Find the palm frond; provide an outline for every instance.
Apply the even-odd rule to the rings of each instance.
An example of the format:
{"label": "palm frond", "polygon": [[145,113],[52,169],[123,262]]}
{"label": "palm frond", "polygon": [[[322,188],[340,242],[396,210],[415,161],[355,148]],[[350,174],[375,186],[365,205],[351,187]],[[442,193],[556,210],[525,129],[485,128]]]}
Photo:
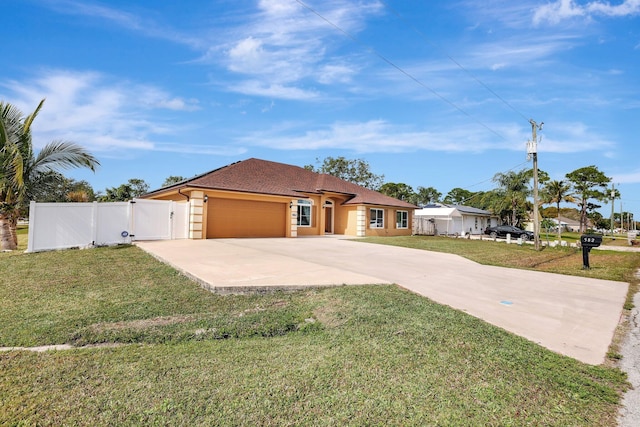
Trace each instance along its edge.
{"label": "palm frond", "polygon": [[0,102],[0,150],[2,150],[7,142],[17,143],[18,141],[17,137],[20,133],[21,126],[22,112],[17,108],[11,104],[2,102]]}
{"label": "palm frond", "polygon": [[32,113],[24,119],[23,128],[25,133],[29,132],[30,130],[31,125],[33,122],[35,118],[41,109],[46,99],[42,99],[36,108],[33,113]]}
{"label": "palm frond", "polygon": [[14,203],[19,200],[24,190],[24,182],[23,178],[24,166],[24,160],[17,145],[9,141],[4,144],[1,158],[2,160],[2,173],[0,181],[0,193],[5,203]]}
{"label": "palm frond", "polygon": [[68,169],[78,167],[86,167],[94,171],[100,165],[99,161],[82,147],[76,143],[65,141],[53,141],[42,148],[34,160],[30,168],[30,173],[40,173],[54,171],[60,169]]}

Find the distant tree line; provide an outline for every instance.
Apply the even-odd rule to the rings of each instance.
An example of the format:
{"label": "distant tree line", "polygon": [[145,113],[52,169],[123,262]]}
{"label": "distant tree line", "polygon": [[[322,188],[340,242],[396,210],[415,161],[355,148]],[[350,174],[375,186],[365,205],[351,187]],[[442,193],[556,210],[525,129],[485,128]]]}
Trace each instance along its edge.
{"label": "distant tree line", "polygon": [[[444,197],[436,188],[418,186],[415,191],[411,186],[404,183],[384,182],[384,176],[372,173],[369,164],[362,159],[350,160],[340,157],[326,157],[318,168],[308,164],[305,168],[318,172],[327,173],[375,190],[387,195],[422,207],[434,203],[440,203],[452,205],[464,205],[489,211],[500,218],[501,223],[519,226],[529,220],[529,215],[533,210],[533,169],[496,173],[492,179],[496,186],[493,190],[473,192],[459,187],[451,189]],[[555,207],[554,212],[542,210],[543,214],[555,213],[558,222],[561,212],[560,203],[576,204],[582,233],[586,230],[589,218],[597,228],[608,228],[607,220],[595,209],[602,207],[596,202],[606,202],[610,197],[608,186],[612,179],[592,165],[577,169],[566,174],[564,180],[551,180],[545,171],[538,171],[539,189],[539,208],[548,205]],[[621,197],[616,191],[615,198]]]}

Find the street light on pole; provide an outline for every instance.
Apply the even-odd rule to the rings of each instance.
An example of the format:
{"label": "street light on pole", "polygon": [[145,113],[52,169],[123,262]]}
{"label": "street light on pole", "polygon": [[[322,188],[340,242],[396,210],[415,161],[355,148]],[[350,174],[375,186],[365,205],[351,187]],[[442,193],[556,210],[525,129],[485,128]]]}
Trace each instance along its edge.
{"label": "street light on pole", "polygon": [[528,159],[533,159],[533,176],[534,180],[533,209],[534,237],[534,243],[536,251],[540,249],[539,226],[539,214],[538,205],[539,201],[538,190],[538,172],[537,149],[537,130],[542,130],[544,123],[542,121],[539,125],[532,119],[529,120],[532,127],[532,140],[527,145],[527,149]]}

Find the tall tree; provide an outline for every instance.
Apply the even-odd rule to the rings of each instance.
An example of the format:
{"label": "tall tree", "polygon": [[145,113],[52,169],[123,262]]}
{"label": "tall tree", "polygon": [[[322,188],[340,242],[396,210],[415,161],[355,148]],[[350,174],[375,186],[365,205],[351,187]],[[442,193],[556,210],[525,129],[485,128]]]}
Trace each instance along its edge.
{"label": "tall tree", "polygon": [[178,183],[187,179],[188,178],[186,178],[182,176],[176,176],[170,175],[172,176],[167,177],[164,182],[163,181],[162,187],[167,187]]}
{"label": "tall tree", "polygon": [[414,203],[415,199],[415,194],[411,186],[404,183],[385,183],[377,190],[381,193],[391,197],[411,203]]}
{"label": "tall tree", "polygon": [[571,186],[569,183],[562,180],[554,180],[547,182],[542,191],[542,198],[544,202],[550,204],[555,203],[557,208],[557,216],[558,240],[561,240],[560,211],[560,204],[563,202],[574,203],[575,200],[571,191]]}
{"label": "tall tree", "polygon": [[148,192],[149,190],[149,184],[142,179],[134,178],[129,179],[127,184],[132,188],[133,197],[138,197]]}
{"label": "tall tree", "polygon": [[509,222],[510,225],[518,225],[521,219],[517,212],[524,210],[526,213],[527,198],[530,193],[529,181],[534,177],[532,170],[524,169],[518,172],[510,171],[506,173],[498,173],[493,177],[493,181],[500,185],[498,190],[512,210]]}
{"label": "tall tree", "polygon": [[420,206],[426,205],[440,201],[441,197],[442,197],[442,193],[438,192],[434,187],[426,187],[418,186],[416,194],[416,204]]}
{"label": "tall tree", "polygon": [[478,208],[488,210],[499,217],[500,223],[508,223],[512,215],[512,211],[511,206],[507,199],[505,198],[504,191],[499,189],[495,189],[481,193],[479,202],[477,206]]}
{"label": "tall tree", "polygon": [[451,190],[444,198],[443,202],[447,204],[452,204],[459,205],[464,203],[473,196],[474,193],[468,190],[456,187]]}
{"label": "tall tree", "polygon": [[32,183],[26,191],[26,195],[27,199],[39,202],[90,202],[96,199],[94,190],[88,182],[84,180],[78,181],[68,178],[57,172],[49,172],[41,175]]}
{"label": "tall tree", "polygon": [[99,164],[98,160],[80,146],[74,143],[66,141],[54,141],[44,146],[36,156],[33,148],[31,126],[44,103],[44,98],[32,114],[26,116],[12,104],[0,101],[0,250],[12,250],[17,248],[17,221],[20,214],[20,208],[25,206],[27,191],[42,175],[62,169],[81,167],[86,167],[94,171]]}
{"label": "tall tree", "polygon": [[142,179],[133,178],[128,180],[128,182],[117,187],[106,188],[105,195],[99,197],[100,202],[107,202],[128,201],[136,197],[138,197],[146,193],[150,186]]}
{"label": "tall tree", "polygon": [[600,206],[590,203],[591,198],[600,201],[606,201],[608,197],[607,187],[612,179],[608,177],[595,166],[589,166],[577,169],[567,174],[566,177],[572,185],[576,202],[580,209],[580,233],[585,232],[587,227],[587,215],[589,211]]}
{"label": "tall tree", "polygon": [[595,228],[604,229],[608,229],[610,225],[610,218],[605,218],[601,213],[597,211],[593,211],[588,215],[590,220],[593,222]]}
{"label": "tall tree", "polygon": [[[312,165],[305,165],[304,168],[318,173],[325,173],[370,189],[377,190],[382,184],[384,179],[384,175],[380,175],[374,174],[371,170],[369,163],[362,159],[349,160],[344,157],[327,157],[322,161],[321,165],[317,168]],[[320,163],[319,158],[316,163]]]}

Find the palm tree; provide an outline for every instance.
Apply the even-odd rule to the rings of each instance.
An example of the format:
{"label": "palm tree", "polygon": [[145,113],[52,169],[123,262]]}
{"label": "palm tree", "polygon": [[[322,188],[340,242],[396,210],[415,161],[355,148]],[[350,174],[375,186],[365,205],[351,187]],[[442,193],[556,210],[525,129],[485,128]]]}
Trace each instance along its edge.
{"label": "palm tree", "polygon": [[499,191],[503,196],[505,201],[509,204],[511,211],[510,225],[518,226],[518,210],[526,207],[526,201],[530,192],[529,183],[532,177],[532,170],[524,169],[518,172],[510,171],[506,173],[498,173],[493,177],[493,181],[497,183],[499,187]]}
{"label": "palm tree", "polygon": [[17,248],[17,239],[16,228],[20,209],[25,203],[27,190],[44,174],[63,169],[78,167],[86,167],[94,171],[99,164],[98,160],[77,144],[66,141],[54,141],[48,144],[36,155],[33,149],[31,130],[31,126],[44,102],[44,98],[32,114],[25,117],[21,111],[11,104],[0,101],[0,250],[13,250]]}
{"label": "palm tree", "polygon": [[558,240],[561,240],[560,211],[560,203],[563,202],[574,203],[576,200],[571,192],[572,188],[570,184],[562,180],[554,180],[547,183],[544,188],[543,197],[545,203],[555,203],[557,207]]}

